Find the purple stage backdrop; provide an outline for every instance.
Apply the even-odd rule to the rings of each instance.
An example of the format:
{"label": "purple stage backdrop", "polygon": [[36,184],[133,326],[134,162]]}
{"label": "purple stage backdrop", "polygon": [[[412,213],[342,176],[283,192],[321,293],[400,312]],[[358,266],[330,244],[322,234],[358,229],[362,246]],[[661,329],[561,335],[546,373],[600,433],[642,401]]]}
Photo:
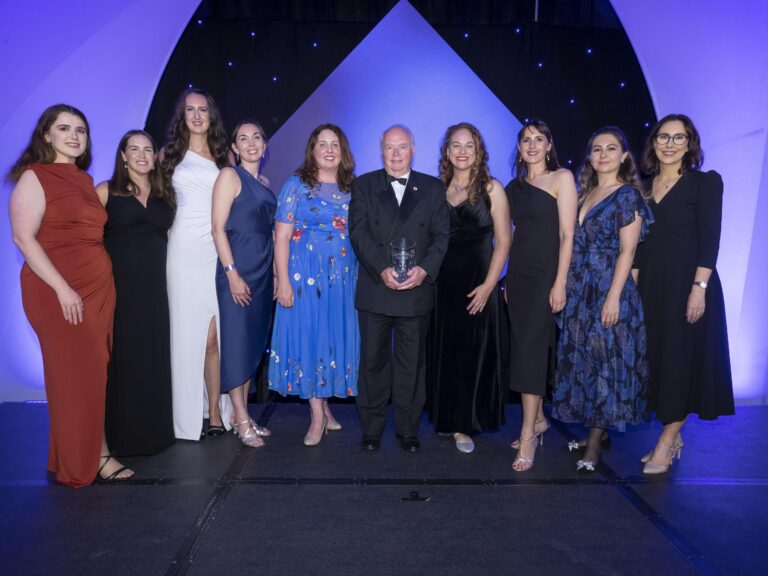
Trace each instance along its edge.
{"label": "purple stage backdrop", "polygon": [[[768,216],[768,106],[768,63],[764,33],[768,26],[768,8],[762,1],[734,0],[724,10],[719,2],[648,0],[611,0],[642,64],[658,116],[671,112],[690,113],[701,130],[707,155],[705,168],[721,171],[726,184],[723,234],[718,265],[725,290],[736,395],[741,403],[766,403],[768,392],[768,301],[760,294],[768,279],[768,235],[758,216]],[[25,3],[5,3],[0,20],[0,39],[4,52],[0,72],[5,81],[0,96],[0,168],[5,172],[24,144],[41,110],[61,100],[81,108],[90,118],[95,146],[92,173],[97,182],[109,176],[116,142],[126,129],[143,126],[159,79],[179,37],[198,4],[198,0],[128,0],[118,3],[84,0],[67,3],[33,0]],[[346,129],[358,162],[358,173],[379,167],[378,137],[382,129],[396,121],[411,125],[417,137],[416,170],[435,173],[438,140],[447,125],[464,119],[477,124],[487,139],[493,172],[506,181],[518,121],[405,0],[397,5],[272,138],[269,174],[275,188],[298,163],[309,130],[319,122],[334,121]],[[25,319],[20,300],[18,273],[23,260],[11,242],[5,201],[0,221],[0,338],[0,400],[44,399],[42,368],[37,339]],[[409,58],[392,64],[385,49],[394,36],[407,45]],[[394,75],[405,80],[395,85],[383,80]],[[389,31],[397,24],[397,36]],[[4,184],[5,198],[11,189]]]}

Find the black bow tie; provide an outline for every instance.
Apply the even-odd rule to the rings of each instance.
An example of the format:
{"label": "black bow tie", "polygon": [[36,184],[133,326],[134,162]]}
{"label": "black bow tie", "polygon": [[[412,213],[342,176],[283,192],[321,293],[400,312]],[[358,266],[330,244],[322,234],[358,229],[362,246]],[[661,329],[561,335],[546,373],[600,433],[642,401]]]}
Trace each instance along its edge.
{"label": "black bow tie", "polygon": [[406,186],[408,181],[407,178],[401,177],[395,177],[389,174],[387,174],[387,183],[390,184],[394,182],[397,182],[404,186]]}

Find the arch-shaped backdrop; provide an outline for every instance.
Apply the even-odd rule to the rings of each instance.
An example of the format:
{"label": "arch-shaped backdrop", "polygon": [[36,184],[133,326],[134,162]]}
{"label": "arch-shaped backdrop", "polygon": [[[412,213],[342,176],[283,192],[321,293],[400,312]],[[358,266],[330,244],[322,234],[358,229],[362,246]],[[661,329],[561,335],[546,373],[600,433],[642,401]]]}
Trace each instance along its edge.
{"label": "arch-shaped backdrop", "polygon": [[[726,184],[723,236],[719,264],[725,290],[737,398],[742,402],[765,403],[768,393],[768,306],[760,292],[768,277],[768,253],[759,249],[768,239],[766,227],[757,225],[759,214],[768,215],[768,109],[763,105],[768,89],[768,62],[763,58],[768,44],[762,33],[768,26],[768,6],[746,0],[734,0],[725,11],[714,2],[648,0],[640,4],[631,0],[611,0],[642,64],[658,115],[681,110],[695,117],[706,146],[708,167],[715,167],[723,174]],[[0,26],[0,44],[8,56],[0,62],[0,74],[8,81],[0,95],[0,165],[4,171],[20,150],[42,108],[56,101],[67,101],[87,111],[97,146],[92,174],[97,181],[109,176],[114,144],[126,129],[144,124],[156,86],[179,37],[198,5],[198,0],[133,0],[117,4],[92,0],[79,0],[76,12],[69,5],[39,0],[5,8]],[[0,220],[0,317],[0,400],[43,399],[42,372],[36,338],[24,317],[19,292],[18,274],[22,259],[11,242],[5,201]],[[2,186],[6,199],[9,186]]]}

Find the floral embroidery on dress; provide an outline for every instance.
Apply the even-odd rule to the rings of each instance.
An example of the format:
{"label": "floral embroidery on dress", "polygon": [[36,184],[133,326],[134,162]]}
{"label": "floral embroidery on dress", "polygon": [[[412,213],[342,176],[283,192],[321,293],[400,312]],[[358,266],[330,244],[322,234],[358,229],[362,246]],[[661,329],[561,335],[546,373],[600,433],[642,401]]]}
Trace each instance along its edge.
{"label": "floral embroidery on dress", "polygon": [[[340,192],[335,184],[322,183],[310,190],[295,176],[285,183],[279,195],[276,221],[294,224],[288,261],[288,272],[294,294],[294,307],[277,306],[271,346],[276,355],[269,357],[269,388],[283,394],[294,394],[303,398],[336,396],[343,397],[356,395],[359,352],[359,333],[354,302],[358,265],[347,234],[349,192]],[[275,360],[278,355],[284,358],[279,365]],[[345,259],[342,267],[339,258]]]}
{"label": "floral embroidery on dress", "polygon": [[332,223],[333,227],[341,232],[346,232],[346,227],[347,221],[346,217],[340,216],[335,216]]}

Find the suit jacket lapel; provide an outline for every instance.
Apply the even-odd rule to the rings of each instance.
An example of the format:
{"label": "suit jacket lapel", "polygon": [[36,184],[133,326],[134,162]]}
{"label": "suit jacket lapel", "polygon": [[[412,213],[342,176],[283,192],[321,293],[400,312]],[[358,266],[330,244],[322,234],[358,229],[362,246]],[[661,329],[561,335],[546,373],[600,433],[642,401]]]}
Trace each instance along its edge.
{"label": "suit jacket lapel", "polygon": [[398,220],[401,222],[406,222],[415,208],[418,204],[422,197],[418,190],[418,178],[412,170],[398,211]]}
{"label": "suit jacket lapel", "polygon": [[397,202],[394,191],[391,185],[386,182],[386,172],[382,169],[379,184],[379,200],[387,215],[390,223],[394,224],[395,220],[396,220],[399,208]]}

